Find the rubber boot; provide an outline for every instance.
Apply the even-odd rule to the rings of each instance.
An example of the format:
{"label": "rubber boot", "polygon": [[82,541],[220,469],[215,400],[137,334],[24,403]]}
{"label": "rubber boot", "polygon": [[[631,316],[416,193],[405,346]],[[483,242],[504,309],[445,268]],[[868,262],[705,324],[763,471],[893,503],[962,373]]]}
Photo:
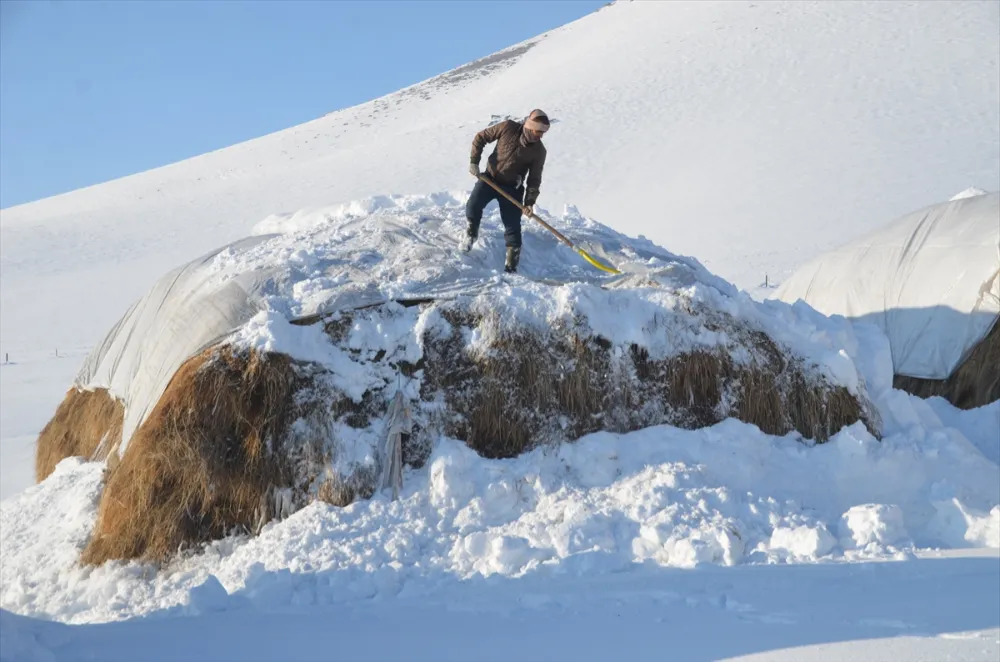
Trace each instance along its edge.
{"label": "rubber boot", "polygon": [[470,252],[477,238],[476,236],[470,233],[467,233],[466,238],[462,242],[460,246],[462,252],[466,253]]}
{"label": "rubber boot", "polygon": [[504,271],[508,273],[516,273],[521,251],[521,247],[507,247],[506,252],[506,258]]}

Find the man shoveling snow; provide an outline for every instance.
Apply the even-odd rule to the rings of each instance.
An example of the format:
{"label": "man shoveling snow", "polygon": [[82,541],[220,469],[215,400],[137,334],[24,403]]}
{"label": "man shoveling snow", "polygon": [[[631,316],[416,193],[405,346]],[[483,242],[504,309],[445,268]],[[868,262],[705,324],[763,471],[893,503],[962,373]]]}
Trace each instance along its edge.
{"label": "man shoveling snow", "polygon": [[[467,202],[466,215],[468,221],[467,236],[462,250],[469,251],[477,238],[483,211],[490,202],[497,200],[505,230],[506,259],[504,268],[506,272],[516,272],[521,250],[521,214],[530,214],[539,195],[546,150],[540,138],[551,127],[548,117],[542,110],[534,109],[523,123],[508,120],[489,127],[477,133],[472,144],[470,172],[478,180]],[[489,158],[486,173],[480,173],[479,164],[484,147],[491,142],[498,142]],[[507,200],[481,178],[487,177],[516,200],[524,200],[522,208]]]}

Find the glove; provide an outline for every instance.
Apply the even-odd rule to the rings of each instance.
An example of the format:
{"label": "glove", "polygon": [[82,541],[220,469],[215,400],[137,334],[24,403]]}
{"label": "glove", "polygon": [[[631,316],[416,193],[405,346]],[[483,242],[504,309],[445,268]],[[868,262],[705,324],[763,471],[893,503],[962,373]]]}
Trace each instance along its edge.
{"label": "glove", "polygon": [[471,163],[469,169],[470,174],[478,179],[480,176],[479,163]]}
{"label": "glove", "polygon": [[528,208],[533,207],[540,193],[539,189],[533,188],[528,188],[524,200],[524,205]]}

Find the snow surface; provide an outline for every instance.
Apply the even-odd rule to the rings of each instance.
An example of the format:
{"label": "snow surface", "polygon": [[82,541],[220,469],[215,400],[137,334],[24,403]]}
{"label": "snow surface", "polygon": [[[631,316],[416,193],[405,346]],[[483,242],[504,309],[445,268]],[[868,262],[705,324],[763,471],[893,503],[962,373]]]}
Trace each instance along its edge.
{"label": "snow surface", "polygon": [[[994,555],[928,555],[902,563],[801,564],[793,566],[708,567],[693,571],[649,567],[615,575],[585,576],[544,575],[463,582],[445,593],[357,601],[346,605],[259,609],[243,594],[228,595],[220,585],[207,579],[196,606],[164,611],[146,618],[98,625],[72,626],[29,619],[0,609],[0,659],[20,662],[93,660],[114,661],[191,661],[413,660],[465,662],[471,658],[484,661],[623,660],[838,662],[845,660],[957,660],[995,662],[1000,649],[998,623],[1000,606],[989,589],[1000,583],[1000,563]],[[309,587],[286,592],[309,601]]]}
{"label": "snow surface", "polygon": [[[1000,5],[992,2],[622,2],[493,57],[377,100],[271,135],[163,168],[0,212],[0,350],[11,355],[0,376],[0,660],[271,659],[516,659],[991,660],[1000,658],[1000,508],[1000,404],[960,412],[938,397],[923,401],[892,390],[887,341],[876,328],[823,317],[808,307],[767,301],[745,309],[796,326],[788,335],[846,355],[829,363],[861,374],[883,420],[885,439],[878,443],[857,425],[814,447],[730,420],[700,432],[661,427],[616,437],[604,433],[528,458],[491,462],[472,455],[456,440],[442,440],[428,466],[406,474],[401,501],[378,498],[339,510],[316,503],[250,539],[228,539],[162,568],[116,563],[88,570],[73,563],[92,525],[100,489],[100,467],[66,459],[46,482],[31,487],[31,442],[57,406],[79,365],[119,317],[169,270],[246,236],[261,218],[259,232],[306,233],[330,206],[450,190],[458,201],[472,185],[465,168],[473,133],[491,122],[541,106],[555,119],[540,202],[544,211],[576,204],[579,214],[698,261],[736,286],[760,295],[765,276],[777,283],[814,256],[966,187],[1000,190]],[[277,311],[256,318],[246,341],[289,343]],[[358,342],[373,346],[381,330],[358,329]],[[525,269],[545,261],[529,251]]]}
{"label": "snow surface", "polygon": [[[778,438],[733,420],[696,432],[661,426],[623,435],[595,433],[573,444],[502,461],[481,459],[459,441],[443,439],[424,469],[407,471],[400,501],[381,496],[340,509],[316,502],[281,522],[269,523],[258,537],[220,540],[161,569],[137,563],[110,563],[94,570],[73,564],[90,533],[101,488],[102,466],[70,457],[46,481],[0,503],[1,609],[74,624],[154,617],[144,638],[164,637],[166,631],[206,628],[200,619],[222,619],[234,632],[269,614],[309,618],[319,610],[337,621],[349,613],[400,615],[428,606],[450,618],[470,613],[523,629],[526,618],[575,625],[598,614],[623,616],[652,629],[641,638],[650,645],[667,631],[703,617],[758,629],[724,647],[702,640],[685,643],[698,659],[788,645],[898,635],[925,637],[961,631],[977,656],[998,650],[1000,559],[994,554],[939,564],[940,576],[918,559],[934,548],[1000,548],[1000,478],[996,466],[967,441],[959,428],[942,425],[926,402],[894,391],[884,441],[874,440],[860,424],[845,429],[827,444],[809,448],[791,436]],[[4,636],[29,650],[66,650],[58,659],[72,659],[99,630],[65,631],[4,615]],[[408,657],[409,648],[373,647],[356,633],[347,646],[370,659]],[[937,609],[904,605],[903,597],[934,590]],[[781,575],[764,567],[818,564],[818,569]],[[903,641],[887,647],[893,656],[917,644]],[[253,651],[261,659],[279,659],[277,649]],[[881,569],[873,561],[901,561],[897,570]],[[743,566],[728,576],[706,568]],[[189,624],[174,623],[172,616],[195,617]],[[523,635],[530,642],[542,634],[529,628]],[[544,644],[527,653],[544,658]],[[124,642],[134,629],[117,629]],[[936,650],[958,651],[935,640]],[[663,573],[673,567],[695,574]]]}

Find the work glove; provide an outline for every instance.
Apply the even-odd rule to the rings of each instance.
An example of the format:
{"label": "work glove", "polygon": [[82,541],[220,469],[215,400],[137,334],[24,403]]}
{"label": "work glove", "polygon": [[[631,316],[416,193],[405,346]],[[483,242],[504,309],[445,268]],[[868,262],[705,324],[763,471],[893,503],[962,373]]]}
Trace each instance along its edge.
{"label": "work glove", "polygon": [[539,189],[533,188],[528,188],[524,200],[524,205],[529,208],[533,207],[540,193]]}
{"label": "work glove", "polygon": [[478,163],[471,163],[469,169],[470,174],[478,179],[481,173],[480,172]]}

